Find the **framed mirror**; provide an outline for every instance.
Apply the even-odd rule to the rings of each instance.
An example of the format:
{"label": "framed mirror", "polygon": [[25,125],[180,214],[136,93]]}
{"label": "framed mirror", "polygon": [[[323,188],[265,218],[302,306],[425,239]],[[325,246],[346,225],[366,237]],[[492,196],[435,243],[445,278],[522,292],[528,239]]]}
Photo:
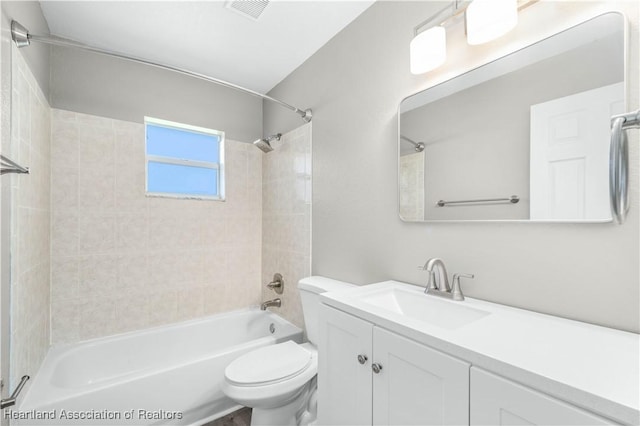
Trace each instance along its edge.
{"label": "framed mirror", "polygon": [[408,97],[399,105],[399,214],[404,221],[463,221],[474,220],[578,222],[611,222],[609,191],[610,116],[625,112],[625,17],[611,11],[440,84]]}

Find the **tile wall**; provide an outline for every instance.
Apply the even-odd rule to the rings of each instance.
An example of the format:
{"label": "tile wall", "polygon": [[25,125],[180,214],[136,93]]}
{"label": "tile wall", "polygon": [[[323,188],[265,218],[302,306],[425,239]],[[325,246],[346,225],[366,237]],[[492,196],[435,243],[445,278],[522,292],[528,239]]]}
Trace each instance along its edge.
{"label": "tile wall", "polygon": [[[282,308],[269,308],[300,327],[304,324],[297,282],[302,278],[310,275],[311,207],[311,124],[309,123],[283,135],[280,141],[271,142],[275,150],[263,156],[262,191],[263,204],[262,227],[263,231],[262,252],[262,296],[265,301],[279,296],[282,300]],[[270,282],[276,272],[282,273],[285,283],[283,295],[276,295],[273,291],[266,288],[265,284]]]}
{"label": "tile wall", "polygon": [[226,140],[226,202],[145,197],[144,125],[53,109],[52,114],[51,181],[52,192],[51,252],[52,343],[71,342],[154,326],[255,305],[261,302],[260,281],[262,220],[262,153],[250,144]]}
{"label": "tile wall", "polygon": [[50,331],[50,202],[50,107],[38,84],[17,48],[12,45],[12,84],[11,135],[10,146],[3,146],[2,153],[19,164],[30,168],[30,174],[10,174],[3,177],[11,188],[11,354],[10,372],[12,389],[23,375],[35,375],[49,347]]}
{"label": "tile wall", "polygon": [[399,191],[400,217],[407,221],[419,221],[424,220],[424,177],[425,169],[424,156],[424,152],[408,154],[400,157],[399,168]]}

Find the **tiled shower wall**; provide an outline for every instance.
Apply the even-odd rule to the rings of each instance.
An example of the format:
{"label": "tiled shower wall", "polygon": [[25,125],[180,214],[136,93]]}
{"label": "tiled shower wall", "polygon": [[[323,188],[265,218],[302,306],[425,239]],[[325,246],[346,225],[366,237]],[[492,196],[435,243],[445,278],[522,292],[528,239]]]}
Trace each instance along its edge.
{"label": "tiled shower wall", "polygon": [[[275,149],[263,157],[262,187],[263,207],[262,278],[264,300],[280,297],[282,301],[282,308],[270,308],[295,324],[302,327],[304,323],[297,282],[302,278],[310,275],[311,205],[311,124],[309,123],[283,135],[280,141],[271,142]],[[282,273],[285,284],[283,295],[278,295],[273,291],[266,288],[265,284],[270,282],[276,272]]]}
{"label": "tiled shower wall", "polygon": [[424,160],[425,156],[424,151],[422,152],[409,154],[400,156],[399,165],[399,209],[400,215],[404,220],[411,221],[420,221],[424,220],[424,174],[425,170]]}
{"label": "tiled shower wall", "polygon": [[50,331],[50,232],[50,162],[50,108],[46,99],[18,49],[12,45],[11,147],[3,146],[2,152],[21,165],[29,167],[31,173],[18,175],[13,174],[5,175],[3,184],[9,184],[11,188],[11,339],[10,388],[14,388],[22,375],[35,375],[49,347]]}
{"label": "tiled shower wall", "polygon": [[51,180],[52,214],[51,232],[52,244],[52,343],[70,342],[153,326],[254,305],[260,302],[260,282],[262,219],[262,153],[250,144],[226,140],[226,202],[145,197],[144,125],[53,109],[52,114]]}

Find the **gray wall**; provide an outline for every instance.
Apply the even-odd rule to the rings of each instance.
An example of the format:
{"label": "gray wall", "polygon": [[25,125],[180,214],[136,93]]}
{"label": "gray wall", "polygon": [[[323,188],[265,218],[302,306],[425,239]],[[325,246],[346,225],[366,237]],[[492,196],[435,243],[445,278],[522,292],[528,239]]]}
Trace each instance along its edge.
{"label": "gray wall", "polygon": [[[225,131],[228,138],[249,142],[262,136],[262,103],[260,99],[237,91],[159,69],[72,49],[51,47],[37,42],[21,50],[27,63],[52,107],[140,123],[146,115]],[[49,34],[49,29],[38,2],[32,1],[2,1],[2,10],[8,20],[16,19],[33,34]]]}
{"label": "gray wall", "polygon": [[133,122],[142,123],[144,115],[158,118],[225,131],[226,137],[248,143],[262,136],[262,99],[238,91],[157,68],[79,50],[53,46],[51,53],[51,106],[55,108]]}
{"label": "gray wall", "polygon": [[[628,70],[628,109],[638,109],[638,5],[634,2],[539,2],[521,12],[519,26],[506,37],[483,46],[467,47],[461,23],[449,29],[449,59],[444,67],[435,72],[415,77],[409,73],[408,47],[415,26],[441,8],[443,3],[425,2],[377,2],[270,92],[297,105],[313,108],[313,174],[312,273],[362,284],[391,279],[424,285],[426,276],[415,268],[431,257],[443,257],[452,272],[472,272],[477,277],[464,287],[469,296],[626,330],[639,331],[639,279],[638,132],[631,132],[631,212],[625,224],[441,223],[434,224],[404,223],[398,218],[397,195],[397,106],[405,97],[580,21],[600,11],[619,8],[631,14],[631,37]],[[298,119],[292,114],[269,105],[265,107],[265,132],[284,131],[299,125]]]}
{"label": "gray wall", "polygon": [[[6,28],[3,19],[3,30],[10,30],[10,21],[15,20],[24,26],[33,34],[49,34],[49,29],[38,1],[2,1],[2,12],[8,20]],[[45,96],[49,95],[49,64],[50,48],[46,45],[35,43],[25,49],[22,49],[22,53],[29,67]],[[8,47],[3,44],[2,48]]]}

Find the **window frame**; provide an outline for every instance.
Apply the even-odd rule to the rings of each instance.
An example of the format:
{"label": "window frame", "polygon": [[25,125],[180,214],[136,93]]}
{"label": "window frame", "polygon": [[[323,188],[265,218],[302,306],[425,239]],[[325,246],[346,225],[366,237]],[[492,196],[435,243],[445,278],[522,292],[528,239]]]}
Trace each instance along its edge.
{"label": "window frame", "polygon": [[[217,201],[225,201],[225,132],[156,118],[144,116],[144,120],[145,136],[144,140],[145,144],[145,195],[148,197],[154,197],[178,199],[204,200]],[[148,125],[173,129],[190,132],[216,136],[219,138],[218,149],[218,163],[204,161],[183,159],[175,157],[167,157],[148,154],[147,145],[148,141],[147,128]],[[149,181],[149,176],[148,171],[149,161],[166,164],[212,169],[218,170],[217,189],[218,196],[198,195],[192,195],[184,193],[152,192],[148,191]]]}

